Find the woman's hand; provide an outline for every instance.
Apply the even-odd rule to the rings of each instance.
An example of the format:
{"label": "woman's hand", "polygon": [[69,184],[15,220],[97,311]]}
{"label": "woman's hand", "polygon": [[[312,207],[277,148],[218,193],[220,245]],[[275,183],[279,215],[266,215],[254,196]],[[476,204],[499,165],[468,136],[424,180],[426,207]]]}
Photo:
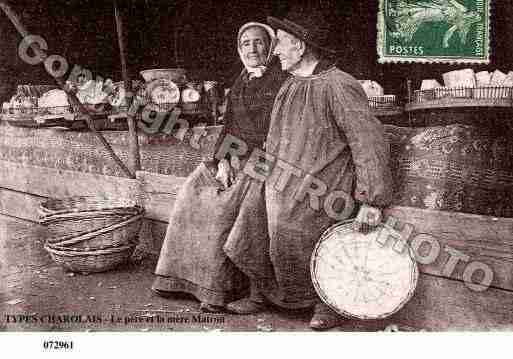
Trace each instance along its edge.
{"label": "woman's hand", "polygon": [[233,183],[235,180],[235,174],[233,169],[228,161],[229,160],[223,159],[218,164],[218,170],[216,175],[215,178],[217,181],[221,182],[225,189],[229,188]]}

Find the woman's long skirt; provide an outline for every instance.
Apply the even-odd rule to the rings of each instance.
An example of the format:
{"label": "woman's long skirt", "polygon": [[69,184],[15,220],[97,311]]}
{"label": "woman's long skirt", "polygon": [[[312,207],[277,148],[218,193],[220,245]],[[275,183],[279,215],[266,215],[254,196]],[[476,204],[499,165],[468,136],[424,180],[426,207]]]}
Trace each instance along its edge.
{"label": "woman's long skirt", "polygon": [[[265,206],[261,205],[247,206],[241,212],[241,205],[254,180],[240,172],[234,184],[223,191],[206,164],[202,162],[188,178],[178,194],[170,219],[163,245],[155,272],[157,277],[152,288],[163,291],[191,293],[200,301],[221,306],[241,295],[241,293],[249,284],[247,277],[239,271],[225,253],[224,247],[229,236],[239,232],[237,223],[243,218],[246,227],[249,218],[251,218],[253,232],[258,238],[267,239],[267,227],[265,215]],[[252,235],[246,228],[240,234]],[[262,201],[263,197],[255,195],[255,199]]]}

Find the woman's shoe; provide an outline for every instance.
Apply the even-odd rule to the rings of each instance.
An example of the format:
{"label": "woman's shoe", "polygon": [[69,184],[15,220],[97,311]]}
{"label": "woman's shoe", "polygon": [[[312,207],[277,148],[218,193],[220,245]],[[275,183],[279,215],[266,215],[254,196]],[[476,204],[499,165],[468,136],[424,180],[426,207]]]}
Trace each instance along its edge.
{"label": "woman's shoe", "polygon": [[210,304],[205,302],[201,302],[200,307],[201,312],[208,313],[223,313],[225,312],[225,308],[221,306]]}
{"label": "woman's shoe", "polygon": [[321,303],[316,305],[314,309],[314,313],[309,325],[311,329],[316,330],[326,330],[334,328],[341,325],[345,321],[341,316],[323,303]]}
{"label": "woman's shoe", "polygon": [[258,302],[251,299],[248,297],[227,304],[226,309],[231,312],[237,314],[243,315],[247,315],[259,313],[264,311],[267,307],[264,302]]}

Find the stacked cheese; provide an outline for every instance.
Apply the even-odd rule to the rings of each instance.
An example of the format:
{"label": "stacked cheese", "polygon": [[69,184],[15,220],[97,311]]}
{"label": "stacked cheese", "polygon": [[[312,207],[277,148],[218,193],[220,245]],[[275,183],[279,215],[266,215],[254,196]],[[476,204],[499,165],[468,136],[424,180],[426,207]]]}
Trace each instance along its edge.
{"label": "stacked cheese", "polygon": [[59,89],[54,89],[56,90],[51,90],[43,94],[38,100],[38,107],[43,109],[47,109],[48,112],[52,114],[57,114],[67,112],[69,104],[68,100],[67,95],[64,91]]}
{"label": "stacked cheese", "polygon": [[[454,97],[473,98],[481,99],[484,98],[509,98],[511,95],[511,89],[513,86],[513,70],[506,74],[498,70],[492,72],[484,71],[475,73],[473,69],[461,69],[442,74],[444,84],[443,86],[435,79],[423,80],[420,89],[422,93],[418,93],[423,97],[429,97],[430,93],[432,98]],[[425,92],[428,90],[434,90],[430,92]]]}

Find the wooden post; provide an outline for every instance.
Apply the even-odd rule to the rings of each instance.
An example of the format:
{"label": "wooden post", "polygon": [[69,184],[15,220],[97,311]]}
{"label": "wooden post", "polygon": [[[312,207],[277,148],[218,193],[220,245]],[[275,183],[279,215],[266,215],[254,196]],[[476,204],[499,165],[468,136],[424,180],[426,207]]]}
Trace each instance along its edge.
{"label": "wooden post", "polygon": [[[131,178],[135,178],[135,171],[133,175],[115,153],[112,148],[101,133],[95,128],[94,123],[88,111],[78,99],[74,93],[66,90],[65,82],[63,78],[54,77],[54,79],[62,90],[66,92],[70,101],[74,108],[78,108],[88,126],[95,135],[100,141],[110,156],[127,176]],[[0,2],[0,7],[5,13],[22,37],[23,38],[27,37],[29,33],[9,5],[5,4],[4,2]],[[30,46],[37,55],[44,61],[48,56],[39,46],[37,43],[31,43]]]}
{"label": "wooden post", "polygon": [[[141,169],[139,146],[136,123],[134,114],[130,110],[127,115],[127,119],[129,131],[129,167],[134,174]],[[115,19],[120,53],[122,72],[125,90],[125,93],[131,93],[131,85],[128,73],[125,48],[123,33],[123,20],[116,0],[114,0]],[[133,95],[126,99],[127,104],[133,99]]]}
{"label": "wooden post", "polygon": [[[412,83],[411,79],[407,79],[407,103],[410,104],[411,104],[413,99],[412,92]],[[408,123],[411,128],[413,125],[412,114],[410,110],[408,113]]]}

